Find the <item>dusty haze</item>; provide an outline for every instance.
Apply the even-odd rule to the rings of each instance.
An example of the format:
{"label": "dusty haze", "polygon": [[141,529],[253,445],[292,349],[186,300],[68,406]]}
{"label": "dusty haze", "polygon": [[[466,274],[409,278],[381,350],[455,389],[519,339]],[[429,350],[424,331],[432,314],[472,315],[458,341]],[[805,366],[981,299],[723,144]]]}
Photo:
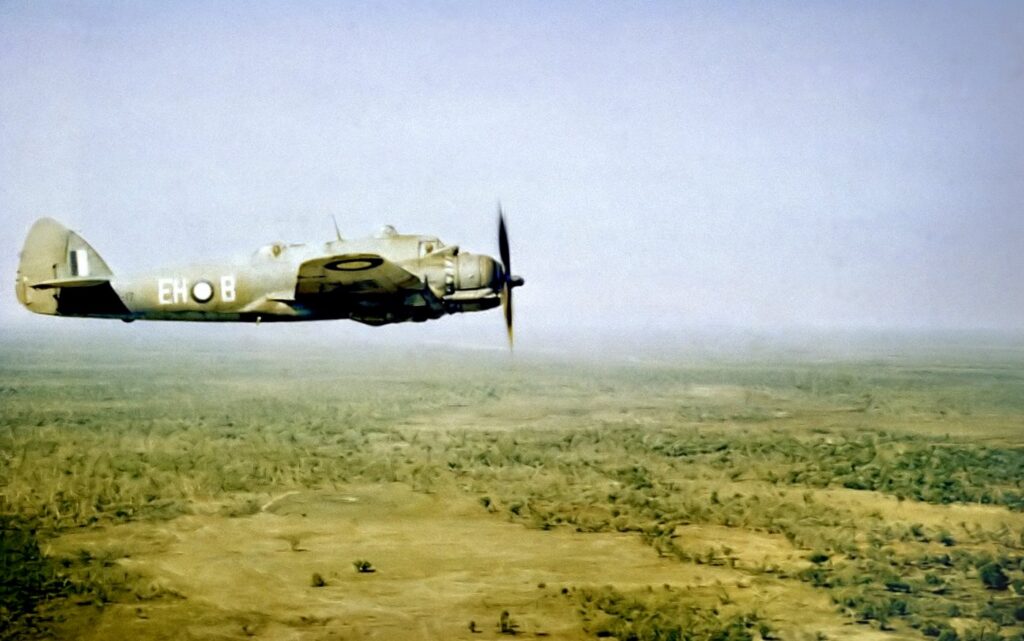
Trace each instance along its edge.
{"label": "dusty haze", "polygon": [[[229,2],[162,5],[14,2],[0,5],[0,272],[12,284],[21,242],[34,218],[50,214],[85,235],[117,273],[243,251],[273,240],[318,242],[333,234],[330,217],[335,214],[345,236],[360,236],[390,222],[403,231],[433,233],[471,250],[496,253],[494,209],[499,198],[509,214],[516,270],[528,279],[517,295],[517,334],[525,350],[580,336],[691,336],[710,327],[763,334],[782,330],[993,330],[1014,333],[1024,330],[1024,217],[1024,130],[1018,121],[1024,96],[1024,5],[1017,3],[719,4],[653,3],[632,7],[585,3],[492,5],[454,3],[257,5]],[[445,319],[425,326],[373,329],[342,322],[303,327],[223,328],[107,324],[103,331],[138,335],[283,337],[501,345],[503,332],[497,312]],[[88,331],[100,321],[35,318],[17,306],[11,285],[0,288],[0,323],[10,331]]]}

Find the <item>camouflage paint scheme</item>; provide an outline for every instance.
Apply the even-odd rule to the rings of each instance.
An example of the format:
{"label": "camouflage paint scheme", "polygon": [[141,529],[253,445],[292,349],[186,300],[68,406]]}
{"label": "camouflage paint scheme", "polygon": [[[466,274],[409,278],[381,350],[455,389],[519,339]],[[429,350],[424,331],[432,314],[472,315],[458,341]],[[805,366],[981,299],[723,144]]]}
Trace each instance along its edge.
{"label": "camouflage paint scheme", "polygon": [[[319,246],[275,243],[260,248],[247,259],[162,269],[136,276],[116,276],[95,250],[80,236],[49,217],[33,224],[21,254],[16,284],[18,300],[32,312],[50,315],[145,320],[248,322],[291,321],[347,318],[371,325],[435,319],[447,314],[491,309],[508,301],[512,288],[523,284],[523,278],[507,275],[502,263],[488,256],[462,252],[432,236],[399,234],[388,225],[373,237],[351,240],[339,238]],[[507,240],[502,219],[499,229],[507,265]],[[511,336],[511,307],[505,306]]]}

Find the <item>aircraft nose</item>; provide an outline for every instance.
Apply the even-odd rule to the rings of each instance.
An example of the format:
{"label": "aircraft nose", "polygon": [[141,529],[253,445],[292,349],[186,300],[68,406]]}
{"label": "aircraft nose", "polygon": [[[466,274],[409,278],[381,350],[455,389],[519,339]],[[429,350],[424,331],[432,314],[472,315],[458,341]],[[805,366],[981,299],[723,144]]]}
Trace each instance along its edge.
{"label": "aircraft nose", "polygon": [[505,276],[502,264],[498,261],[492,258],[488,257],[487,260],[490,271],[490,277],[488,281],[492,290],[496,291],[500,290],[503,284]]}
{"label": "aircraft nose", "polygon": [[462,254],[457,259],[457,276],[455,280],[456,288],[464,290],[475,289],[489,286],[503,278],[500,266],[493,258],[483,255]]}

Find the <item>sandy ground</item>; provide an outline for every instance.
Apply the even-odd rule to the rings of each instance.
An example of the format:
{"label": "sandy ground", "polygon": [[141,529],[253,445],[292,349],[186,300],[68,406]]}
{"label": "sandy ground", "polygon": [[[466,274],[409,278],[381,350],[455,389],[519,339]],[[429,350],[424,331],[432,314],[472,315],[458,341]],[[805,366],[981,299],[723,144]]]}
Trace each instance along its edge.
{"label": "sandy ground", "polygon": [[[748,602],[767,615],[786,615],[777,608],[798,605],[807,612],[808,629],[790,628],[786,638],[811,638],[811,630],[830,630],[843,638],[872,639],[873,629],[850,625],[833,610],[825,595],[796,582],[749,576],[728,567],[697,566],[660,557],[634,535],[577,533],[568,529],[532,530],[490,514],[465,497],[417,494],[400,485],[350,487],[339,491],[290,493],[267,501],[262,511],[249,516],[192,515],[161,523],[136,523],[72,533],[53,542],[51,553],[70,554],[83,549],[115,556],[121,566],[180,596],[108,606],[91,618],[92,629],[82,638],[95,640],[134,639],[503,639],[496,626],[502,610],[509,610],[522,638],[589,639],[578,616],[573,591],[578,587],[612,585],[620,591],[649,588],[727,595],[738,602]],[[376,572],[357,573],[352,562],[369,559]],[[325,578],[326,586],[312,586],[314,572]],[[479,632],[471,634],[468,622],[475,621]]]}

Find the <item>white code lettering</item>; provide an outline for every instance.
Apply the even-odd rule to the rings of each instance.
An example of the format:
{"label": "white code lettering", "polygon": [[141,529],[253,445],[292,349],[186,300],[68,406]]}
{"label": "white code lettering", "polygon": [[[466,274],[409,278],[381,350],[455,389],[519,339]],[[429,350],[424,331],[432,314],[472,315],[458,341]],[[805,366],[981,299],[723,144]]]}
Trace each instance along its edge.
{"label": "white code lettering", "polygon": [[235,290],[235,277],[232,275],[228,276],[222,276],[220,285],[221,295],[222,302],[234,302],[236,293]]}
{"label": "white code lettering", "polygon": [[166,305],[171,303],[172,279],[166,278],[158,279],[158,303],[161,305]]}
{"label": "white code lettering", "polygon": [[186,292],[187,288],[185,279],[180,278],[174,279],[173,286],[173,303],[182,303],[186,302]]}

